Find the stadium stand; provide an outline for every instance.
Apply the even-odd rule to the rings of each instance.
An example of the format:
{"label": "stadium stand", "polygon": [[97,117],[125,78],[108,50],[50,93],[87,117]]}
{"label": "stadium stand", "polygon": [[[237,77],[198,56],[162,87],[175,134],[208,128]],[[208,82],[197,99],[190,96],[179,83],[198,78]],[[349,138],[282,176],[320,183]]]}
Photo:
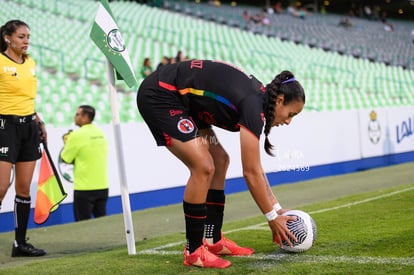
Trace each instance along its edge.
{"label": "stadium stand", "polygon": [[[301,81],[307,92],[306,111],[324,111],[414,105],[414,46],[410,40],[409,29],[414,27],[412,22],[394,22],[395,32],[386,32],[376,24],[362,19],[353,20],[357,27],[347,30],[338,27],[339,15],[324,15],[313,14],[302,20],[283,14],[271,16],[271,26],[248,26],[242,20],[242,12],[246,7],[214,6],[195,4],[184,1],[166,1],[163,9],[125,1],[112,1],[110,5],[126,42],[134,69],[138,73],[144,57],[148,57],[157,65],[163,56],[174,56],[179,49],[191,58],[219,59],[230,62],[255,75],[266,84],[280,71],[286,69],[293,71]],[[22,0],[10,1],[0,0],[0,21],[5,22],[10,19],[17,18],[24,20],[31,26],[31,54],[38,64],[39,89],[38,108],[47,123],[60,126],[72,124],[74,107],[84,103],[93,103],[98,110],[96,119],[97,123],[111,123],[109,96],[106,81],[106,69],[104,56],[88,37],[96,13],[98,2],[89,0],[54,1],[50,6],[50,1]],[[129,88],[121,81],[116,81],[120,106],[121,122],[142,121],[135,107],[135,92],[138,86]],[[259,11],[249,7],[251,13]],[[138,76],[138,85],[143,80]]]}
{"label": "stadium stand", "polygon": [[413,23],[406,21],[396,21],[397,26],[392,32],[384,32],[384,24],[378,20],[368,20],[361,18],[351,17],[352,27],[347,28],[339,27],[339,23],[344,15],[328,15],[312,14],[307,15],[305,20],[300,20],[285,12],[280,14],[266,13],[271,23],[268,25],[247,23],[241,15],[245,10],[251,15],[263,13],[262,8],[256,7],[222,5],[218,6],[203,4],[187,1],[165,1],[165,7],[171,10],[178,11],[189,15],[232,26],[239,27],[260,34],[277,37],[281,39],[341,53],[394,65],[414,68],[414,63],[412,49],[409,45],[409,35],[413,27]]}

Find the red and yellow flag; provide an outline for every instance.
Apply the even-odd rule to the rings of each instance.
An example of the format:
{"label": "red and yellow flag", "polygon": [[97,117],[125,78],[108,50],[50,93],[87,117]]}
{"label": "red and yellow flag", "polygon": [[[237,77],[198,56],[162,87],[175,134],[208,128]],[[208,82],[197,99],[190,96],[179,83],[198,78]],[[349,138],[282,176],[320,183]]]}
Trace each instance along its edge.
{"label": "red and yellow flag", "polygon": [[37,224],[43,224],[49,218],[49,214],[57,209],[60,203],[65,199],[67,195],[60,180],[58,176],[55,168],[53,164],[50,159],[50,155],[45,145],[44,148],[41,159],[38,182],[38,186],[36,198],[36,202],[34,212],[34,222]]}

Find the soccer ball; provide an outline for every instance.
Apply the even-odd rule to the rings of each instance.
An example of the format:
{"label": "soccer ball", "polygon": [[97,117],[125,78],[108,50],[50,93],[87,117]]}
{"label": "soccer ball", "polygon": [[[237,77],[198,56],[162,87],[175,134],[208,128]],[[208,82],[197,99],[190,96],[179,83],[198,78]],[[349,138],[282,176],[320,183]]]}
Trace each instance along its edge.
{"label": "soccer ball", "polygon": [[287,226],[293,235],[297,238],[298,242],[293,241],[295,240],[290,239],[291,243],[292,243],[293,247],[289,246],[286,241],[281,242],[283,243],[282,249],[289,252],[303,252],[311,248],[316,238],[317,234],[317,228],[315,223],[311,216],[307,213],[303,211],[299,210],[290,210],[282,214],[285,216],[294,216],[298,218],[294,221],[288,221]]}

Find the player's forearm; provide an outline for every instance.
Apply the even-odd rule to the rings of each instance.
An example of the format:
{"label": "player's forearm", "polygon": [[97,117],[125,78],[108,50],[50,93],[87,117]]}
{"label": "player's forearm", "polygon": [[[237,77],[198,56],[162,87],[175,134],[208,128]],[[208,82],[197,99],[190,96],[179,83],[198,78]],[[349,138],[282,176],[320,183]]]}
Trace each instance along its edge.
{"label": "player's forearm", "polygon": [[[250,192],[257,205],[263,214],[267,213],[273,209],[273,205],[276,203],[273,194],[268,186],[266,177],[263,173],[259,172],[244,172],[244,176],[248,186]],[[270,190],[271,196],[269,193]]]}
{"label": "player's forearm", "polygon": [[265,181],[266,189],[268,196],[271,201],[272,205],[274,205],[278,203],[278,201],[276,197],[271,189],[267,176],[263,171],[263,177]]}

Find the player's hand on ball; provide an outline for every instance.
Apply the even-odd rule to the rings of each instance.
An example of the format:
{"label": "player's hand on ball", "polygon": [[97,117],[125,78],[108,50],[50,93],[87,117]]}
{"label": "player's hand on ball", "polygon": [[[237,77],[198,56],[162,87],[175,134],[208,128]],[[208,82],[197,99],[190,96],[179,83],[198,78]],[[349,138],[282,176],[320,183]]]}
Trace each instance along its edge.
{"label": "player's hand on ball", "polygon": [[281,215],[286,212],[290,210],[291,209],[286,209],[282,208],[278,210],[277,213],[279,215]]}
{"label": "player's hand on ball", "polygon": [[289,230],[286,225],[287,221],[293,221],[297,218],[293,217],[287,216],[280,216],[280,215],[274,220],[269,222],[269,225],[272,231],[273,239],[274,242],[281,247],[283,246],[283,241],[285,241],[288,245],[292,247],[293,245],[290,240],[291,239],[297,241],[296,237]]}

